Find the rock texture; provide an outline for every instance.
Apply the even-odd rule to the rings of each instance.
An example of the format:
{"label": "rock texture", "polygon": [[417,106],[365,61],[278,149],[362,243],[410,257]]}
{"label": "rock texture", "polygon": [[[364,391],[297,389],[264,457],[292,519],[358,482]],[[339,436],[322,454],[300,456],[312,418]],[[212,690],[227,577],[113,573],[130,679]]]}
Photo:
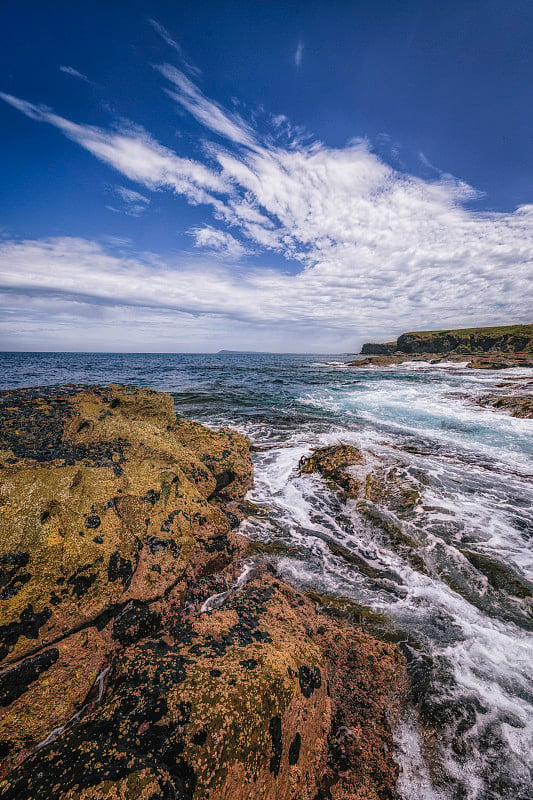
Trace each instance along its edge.
{"label": "rock texture", "polygon": [[494,327],[436,331],[427,331],[401,334],[397,341],[397,349],[402,352],[411,354],[418,353],[431,353],[446,354],[451,352],[468,354],[473,353],[533,353],[533,325],[515,325]]}
{"label": "rock texture", "polygon": [[384,464],[350,444],[340,443],[315,450],[309,457],[302,458],[300,462],[300,470],[304,473],[318,472],[347,497],[358,501],[357,509],[367,517],[373,506],[379,506],[401,515],[410,513],[420,502],[420,493],[414,482],[410,480],[403,469],[404,465],[399,460],[397,464]]}
{"label": "rock texture", "polygon": [[[391,756],[393,730],[405,687],[405,665],[398,649],[317,611],[312,602],[278,580],[270,570],[256,562],[246,583],[235,580],[243,571],[247,543],[232,530],[243,516],[244,496],[252,481],[250,442],[232,430],[215,431],[175,417],[171,396],[146,389],[68,386],[1,393],[0,488],[0,753],[4,778],[0,785],[1,800],[134,800],[138,798],[307,800],[392,797],[397,769]],[[354,452],[322,457],[322,470],[339,483]]]}

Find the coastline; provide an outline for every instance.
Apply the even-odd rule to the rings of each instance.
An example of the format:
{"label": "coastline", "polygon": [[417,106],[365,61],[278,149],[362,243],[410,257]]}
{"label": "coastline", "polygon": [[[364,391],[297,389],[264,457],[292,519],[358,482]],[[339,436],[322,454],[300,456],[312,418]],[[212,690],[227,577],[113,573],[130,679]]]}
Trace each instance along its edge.
{"label": "coastline", "polygon": [[399,649],[317,609],[312,601],[283,582],[258,557],[239,584],[239,577],[250,556],[248,542],[232,530],[244,516],[244,497],[253,480],[248,439],[227,429],[216,432],[175,417],[171,396],[130,387],[69,387],[3,392],[2,492],[4,603],[1,737],[5,779],[0,785],[0,797],[21,799],[106,797],[152,798],[174,789],[179,797],[346,798],[380,797],[392,791],[398,775],[392,738],[407,686],[404,659]]}

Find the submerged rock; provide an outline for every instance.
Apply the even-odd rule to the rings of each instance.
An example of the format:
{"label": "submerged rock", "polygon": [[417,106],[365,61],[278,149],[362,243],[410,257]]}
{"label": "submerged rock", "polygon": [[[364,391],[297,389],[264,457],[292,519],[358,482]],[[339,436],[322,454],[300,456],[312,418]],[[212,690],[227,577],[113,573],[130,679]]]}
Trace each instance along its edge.
{"label": "submerged rock", "polygon": [[[0,648],[0,749],[4,779],[0,786],[1,800],[75,800],[179,798],[193,800],[313,800],[317,797],[378,798],[392,795],[397,772],[392,753],[392,734],[405,686],[405,665],[398,649],[316,611],[314,604],[259,565],[236,579],[247,544],[230,527],[243,516],[243,500],[252,478],[249,440],[231,430],[211,431],[196,423],[176,419],[171,396],[145,389],[71,386],[51,389],[5,392],[0,396],[3,424],[0,445],[2,485],[0,492]],[[313,466],[349,491],[361,490],[345,470],[360,458],[359,451],[346,445],[314,456]]]}
{"label": "submerged rock", "polygon": [[508,395],[496,394],[485,395],[478,399],[478,404],[485,407],[491,407],[497,410],[506,412],[512,416],[519,418],[533,418],[533,395],[530,391],[529,393],[512,394]]}

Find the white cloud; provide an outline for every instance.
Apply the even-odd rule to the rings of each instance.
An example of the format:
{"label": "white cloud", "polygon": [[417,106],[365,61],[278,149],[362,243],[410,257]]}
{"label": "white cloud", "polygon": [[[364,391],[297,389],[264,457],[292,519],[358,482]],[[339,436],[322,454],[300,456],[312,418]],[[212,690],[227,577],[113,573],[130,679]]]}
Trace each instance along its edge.
{"label": "white cloud", "polygon": [[301,66],[303,58],[304,46],[303,42],[300,40],[298,43],[296,50],[294,54],[294,62],[297,68]]}
{"label": "white cloud", "polygon": [[183,65],[191,75],[201,76],[201,70],[189,63],[186,58],[182,48],[176,40],[171,35],[166,28],[154,19],[148,19],[149,23],[165,42],[170,47],[177,53]]}
{"label": "white cloud", "polygon": [[[206,221],[192,231],[198,246],[217,253],[217,259],[198,256],[167,262],[154,255],[120,256],[96,243],[71,239],[0,243],[1,284],[10,297],[54,297],[54,303],[67,305],[70,320],[76,307],[95,306],[104,317],[115,307],[142,316],[143,334],[131,334],[141,350],[149,329],[154,342],[162,342],[162,325],[179,318],[181,329],[196,337],[201,319],[202,339],[185,349],[205,348],[206,336],[214,347],[240,347],[231,337],[246,334],[246,346],[287,349],[352,350],[363,337],[389,337],[408,329],[505,323],[530,319],[533,275],[533,205],[521,207],[513,213],[484,213],[468,209],[467,201],[479,195],[468,184],[443,173],[429,181],[397,171],[379,159],[365,141],[355,140],[344,148],[331,148],[319,143],[286,147],[267,143],[250,125],[204,96],[192,81],[174,68],[166,67],[161,71],[174,85],[178,100],[206,129],[225,136],[228,146],[212,145],[205,150],[205,163],[183,158],[136,127],[111,131],[70,122],[48,110],[4,94],[2,98],[33,119],[49,122],[93,154],[141,186],[183,194],[191,204],[206,203]],[[246,264],[246,251],[270,250],[299,262],[298,274],[286,274],[275,269],[255,269]],[[212,226],[211,210],[221,225],[225,223],[233,233]],[[232,233],[245,237],[244,246]]]}
{"label": "white cloud", "polygon": [[85,75],[72,67],[68,66],[62,66],[58,67],[60,71],[71,76],[82,80],[87,83],[92,84],[91,80]]}
{"label": "white cloud", "polygon": [[252,129],[242,119],[239,115],[230,113],[224,110],[215,102],[205,97],[194,83],[182,72],[168,64],[156,67],[167,80],[172,83],[176,90],[167,90],[168,95],[187,110],[200,124],[235,143],[254,149],[256,145]]}
{"label": "white cloud", "polygon": [[222,178],[207,167],[191,159],[181,158],[169,149],[159,144],[140,128],[127,129],[123,128],[116,131],[105,130],[95,126],[79,125],[53,113],[50,109],[43,106],[37,106],[8,94],[0,93],[0,98],[33,119],[49,123],[61,130],[66,136],[79,144],[98,158],[107,163],[130,179],[139,182],[151,189],[166,188],[186,196],[190,202],[218,205],[211,192],[227,192],[228,186],[224,184]]}
{"label": "white cloud", "polygon": [[[122,186],[118,185],[114,187],[114,191],[122,201],[122,212],[130,216],[141,216],[147,209],[150,202],[149,198],[136,191]],[[116,211],[118,210],[108,206],[110,210]]]}
{"label": "white cloud", "polygon": [[239,260],[251,252],[246,248],[228,232],[213,228],[211,225],[192,228],[190,232],[194,237],[196,247],[207,250],[230,259]]}

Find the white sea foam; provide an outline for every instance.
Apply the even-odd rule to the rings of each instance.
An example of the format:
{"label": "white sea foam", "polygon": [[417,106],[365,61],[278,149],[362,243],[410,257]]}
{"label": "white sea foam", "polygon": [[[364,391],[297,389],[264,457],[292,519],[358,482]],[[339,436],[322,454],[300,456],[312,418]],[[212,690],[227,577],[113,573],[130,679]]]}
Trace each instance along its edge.
{"label": "white sea foam", "polygon": [[[401,797],[441,800],[459,795],[467,800],[496,800],[503,796],[499,785],[514,787],[515,796],[527,786],[533,743],[532,634],[523,628],[523,600],[491,586],[484,573],[478,573],[459,548],[480,553],[514,569],[517,581],[532,578],[533,498],[531,451],[533,442],[531,421],[515,419],[475,406],[465,394],[485,391],[496,383],[495,375],[476,375],[453,364],[434,381],[435,367],[427,367],[428,382],[410,384],[409,373],[423,369],[419,366],[370,381],[358,375],[358,385],[320,387],[301,396],[300,402],[335,414],[330,430],[315,431],[312,426],[296,428],[280,449],[274,446],[255,455],[256,479],[251,499],[272,509],[270,521],[249,519],[242,531],[255,538],[274,538],[296,548],[295,554],[278,558],[278,569],[290,582],[322,592],[347,596],[386,614],[395,626],[415,637],[438,665],[427,690],[437,709],[444,701],[451,709],[440,731],[429,768],[412,717],[399,730],[397,744],[402,773],[397,787]],[[410,553],[360,517],[353,501],[343,505],[318,476],[298,474],[298,460],[312,449],[339,441],[351,442],[388,462],[401,464],[407,475],[418,479],[423,502],[410,522],[397,521],[417,542],[416,556],[425,558],[429,573],[420,572],[411,562]],[[374,577],[330,549],[330,541],[347,549],[375,570]],[[457,590],[455,581],[466,581],[462,596]],[[456,755],[457,739],[462,739],[463,756]],[[468,709],[468,723],[460,722]]]}

